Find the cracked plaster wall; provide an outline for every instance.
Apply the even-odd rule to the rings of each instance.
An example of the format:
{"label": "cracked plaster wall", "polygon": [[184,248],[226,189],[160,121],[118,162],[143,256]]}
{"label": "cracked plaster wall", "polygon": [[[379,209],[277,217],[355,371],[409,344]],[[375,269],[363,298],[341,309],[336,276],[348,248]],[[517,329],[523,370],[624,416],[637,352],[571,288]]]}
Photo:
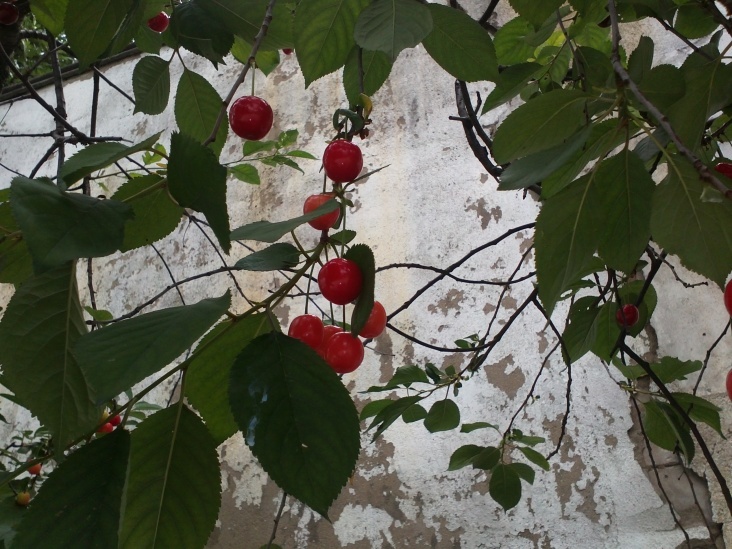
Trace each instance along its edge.
{"label": "cracked plaster wall", "polygon": [[[638,430],[636,414],[617,384],[621,377],[590,356],[573,365],[572,409],[563,446],[547,474],[539,470],[534,487],[525,484],[521,504],[506,514],[488,496],[485,475],[472,470],[446,471],[450,453],[463,444],[496,444],[494,431],[428,433],[421,424],[396,423],[374,444],[366,433],[356,472],[332,507],[330,524],[299,503],[288,499],[276,541],[286,548],[575,548],[675,548],[684,541],[660,495]],[[419,48],[402,53],[386,86],[374,96],[373,131],[361,144],[367,169],[391,165],[357,186],[348,225],[375,251],[377,265],[408,261],[443,267],[514,226],[534,221],[539,205],[515,192],[499,193],[468,150],[460,124],[447,118],[455,113],[453,82]],[[459,398],[463,422],[488,421],[505,428],[555,341],[540,315],[529,307],[475,378],[463,385]],[[254,460],[239,435],[219,447],[225,465],[222,479],[223,501],[219,521],[207,546],[212,549],[257,548],[268,540],[281,494]],[[667,271],[658,278],[659,303],[652,330],[643,335],[644,350],[651,355],[678,354],[681,358],[700,359],[726,322],[719,288],[685,290]],[[284,56],[281,66],[268,78],[257,78],[257,92],[271,103],[276,113],[274,131],[299,128],[299,147],[319,157],[330,134],[330,114],[346,102],[336,78],[322,78],[306,90],[294,59]],[[394,320],[399,328],[435,345],[445,345],[482,329],[497,303],[500,287],[441,282]],[[302,163],[305,173],[264,168],[259,188],[229,180],[231,227],[264,218],[285,219],[299,214],[303,198],[320,187],[318,164]],[[146,249],[95,261],[98,306],[119,315],[170,283],[164,267],[152,250]],[[360,391],[387,380],[400,365],[431,361],[440,367],[463,364],[461,354],[439,354],[414,345],[391,332],[374,340],[361,369],[343,378],[359,409],[369,400]],[[688,486],[693,481],[698,498],[716,523],[729,523],[724,503],[712,481],[712,498],[706,493],[705,469],[700,457],[689,480],[679,472],[675,456],[654,450],[662,479],[679,509],[691,538],[709,538]],[[564,412],[567,369],[556,355],[547,364],[537,390],[538,398],[519,415],[515,427],[556,442]],[[171,108],[157,118],[133,113],[131,105],[102,84],[99,134],[130,136],[136,140],[175,125]],[[183,224],[158,246],[178,279],[219,265],[196,227]],[[531,244],[531,231],[523,231],[473,258],[455,274],[470,279],[506,279]],[[384,271],[377,278],[377,298],[393,311],[434,275],[414,268]],[[700,394],[722,405],[724,430],[730,432],[732,413],[722,389],[732,350],[727,337],[713,354]],[[27,100],[1,106],[1,132],[42,132],[51,129],[50,120],[34,102]],[[0,154],[4,164],[27,174],[48,145],[37,140],[1,139]],[[92,81],[86,76],[66,86],[70,121],[85,130]],[[206,61],[185,55],[187,66],[204,74],[223,96],[236,75],[238,64],[231,62],[217,75]],[[228,287],[228,278],[222,276],[190,283],[181,288],[187,303],[220,294]],[[246,293],[257,300],[283,282],[276,274],[237,274]],[[499,327],[531,290],[530,282],[511,287],[498,318]],[[104,69],[108,76],[130,93],[133,60]],[[725,473],[732,468],[727,442],[707,432]],[[288,301],[276,311],[284,326],[302,310],[302,301]],[[32,421],[24,411],[2,407],[12,427]],[[666,40],[660,50],[667,62],[678,60],[681,45]],[[241,143],[231,136],[222,156],[234,160]],[[159,301],[160,307],[180,304],[172,291]],[[625,29],[630,52],[641,33]],[[12,288],[0,284],[0,304],[8,300]],[[167,384],[153,396],[164,401],[172,388]],[[0,188],[9,185],[11,175],[0,173]],[[314,242],[317,235],[301,232],[306,245]],[[661,28],[642,29],[658,39]],[[486,96],[489,86],[470,86]],[[173,62],[173,83],[182,69]],[[536,448],[548,454],[551,442]],[[685,280],[698,278],[679,269]],[[0,424],[0,439],[9,429]],[[51,89],[42,92],[53,103]]]}

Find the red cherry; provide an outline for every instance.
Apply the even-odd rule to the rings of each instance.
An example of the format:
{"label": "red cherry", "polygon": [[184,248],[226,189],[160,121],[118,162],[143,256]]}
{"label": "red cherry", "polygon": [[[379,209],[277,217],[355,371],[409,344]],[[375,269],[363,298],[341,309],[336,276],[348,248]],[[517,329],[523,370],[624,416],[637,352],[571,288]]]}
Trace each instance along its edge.
{"label": "red cherry", "polygon": [[36,463],[28,468],[27,471],[30,474],[36,476],[40,474],[41,473],[42,465],[41,463]]}
{"label": "red cherry", "polygon": [[721,162],[714,167],[715,171],[729,178],[732,178],[732,164],[724,162]]}
{"label": "red cherry", "polygon": [[148,20],[147,24],[150,29],[155,32],[160,33],[164,32],[168,27],[170,18],[167,13],[161,12],[156,15]]}
{"label": "red cherry", "polygon": [[616,320],[619,326],[627,328],[634,326],[637,322],[639,318],[639,311],[637,307],[633,304],[626,304],[620,309],[616,313]]}
{"label": "red cherry", "polygon": [[243,96],[234,101],[229,110],[229,120],[232,131],[237,135],[247,140],[254,141],[260,140],[271,130],[273,123],[273,112],[271,106],[264,100],[256,96]]}
{"label": "red cherry", "polygon": [[363,361],[364,355],[364,348],[360,339],[347,332],[340,332],[333,335],[330,339],[326,347],[325,354],[325,359],[328,365],[335,371],[340,374],[350,373],[357,369]]}
{"label": "red cherry", "polygon": [[317,349],[323,340],[323,324],[321,319],[313,315],[308,314],[295,317],[290,325],[288,332],[289,336],[299,340],[314,349]]}
{"label": "red cherry", "polygon": [[325,358],[325,351],[328,343],[334,334],[344,331],[338,326],[334,325],[325,325],[323,329],[323,337],[322,341],[320,345],[316,350],[321,357]]}
{"label": "red cherry", "polygon": [[726,388],[728,396],[732,401],[732,369],[728,372],[726,380]]}
{"label": "red cherry", "polygon": [[[318,230],[327,230],[335,226],[340,215],[340,210],[337,209],[332,212],[320,216],[308,222],[309,225]],[[305,214],[309,213],[325,203],[329,200],[334,198],[335,195],[331,193],[321,193],[323,194],[310,195],[305,201],[303,207],[303,213]]]}
{"label": "red cherry", "polygon": [[121,423],[122,419],[120,415],[118,414],[110,418],[109,423],[116,427],[117,426]]}
{"label": "red cherry", "polygon": [[356,263],[350,260],[342,258],[336,258],[327,262],[321,269],[318,275],[318,284],[323,297],[332,303],[338,305],[344,305],[353,301],[358,297],[362,289],[363,279],[360,269]]}
{"label": "red cherry", "polygon": [[364,338],[373,338],[379,336],[384,331],[387,321],[386,316],[386,312],[381,302],[375,301],[371,312],[364,326],[358,335]]}
{"label": "red cherry", "polygon": [[727,284],[725,288],[724,295],[724,303],[728,312],[732,317],[732,279]]}
{"label": "red cherry", "polygon": [[282,50],[284,54],[289,55],[291,55],[293,53],[293,49],[287,48],[285,48]]}
{"label": "red cherry", "polygon": [[8,26],[15,24],[18,20],[19,16],[19,12],[16,6],[9,2],[0,2],[0,24]]}
{"label": "red cherry", "polygon": [[106,434],[110,433],[114,430],[114,426],[109,422],[106,422],[96,430],[98,431],[96,432]]}
{"label": "red cherry", "polygon": [[353,181],[361,172],[363,165],[363,158],[360,148],[356,145],[350,142],[343,140],[337,140],[330,143],[326,148],[323,155],[323,165],[326,175],[332,180],[337,183],[343,183]]}

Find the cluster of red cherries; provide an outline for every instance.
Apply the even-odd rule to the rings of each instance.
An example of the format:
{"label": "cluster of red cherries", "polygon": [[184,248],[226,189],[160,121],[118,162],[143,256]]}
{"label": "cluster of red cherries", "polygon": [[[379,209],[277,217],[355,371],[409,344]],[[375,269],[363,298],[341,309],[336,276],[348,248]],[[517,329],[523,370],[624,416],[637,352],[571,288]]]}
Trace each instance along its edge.
{"label": "cluster of red cherries", "polygon": [[[287,335],[301,341],[316,351],[336,373],[343,374],[352,372],[360,366],[364,357],[364,347],[360,338],[374,338],[382,333],[386,324],[386,313],[382,304],[376,301],[364,327],[355,335],[336,325],[324,324],[321,318],[311,314],[304,314],[292,319]],[[362,291],[363,277],[358,264],[348,259],[337,257],[326,262],[320,269],[317,280],[321,295],[332,304],[344,306],[358,298]],[[234,101],[229,110],[229,125],[235,134],[247,140],[261,140],[270,130],[273,123],[273,110],[265,100],[255,96],[243,96]],[[346,139],[338,139],[331,142],[326,148],[323,155],[323,168],[327,177],[336,185],[352,182],[357,178],[363,167],[363,158],[359,147]],[[325,233],[336,225],[340,216],[340,210],[335,210],[309,221],[310,226]],[[303,206],[303,213],[309,213],[334,197],[336,193],[319,193],[307,197]]]}

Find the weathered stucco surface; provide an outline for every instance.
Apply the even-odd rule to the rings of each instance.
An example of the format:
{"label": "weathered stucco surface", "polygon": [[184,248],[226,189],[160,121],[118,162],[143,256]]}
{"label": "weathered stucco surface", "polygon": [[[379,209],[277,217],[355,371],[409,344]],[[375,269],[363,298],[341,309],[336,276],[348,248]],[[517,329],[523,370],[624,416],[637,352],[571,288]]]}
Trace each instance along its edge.
{"label": "weathered stucco surface", "polygon": [[[572,366],[572,405],[563,444],[548,473],[538,471],[534,486],[525,485],[521,503],[507,514],[488,496],[485,474],[468,469],[447,473],[450,454],[462,444],[495,444],[500,436],[493,430],[429,434],[422,424],[397,422],[375,443],[366,432],[356,472],[330,511],[331,524],[296,501],[288,499],[275,541],[285,548],[557,548],[674,548],[685,542],[658,490],[633,407],[617,384],[621,376],[590,356]],[[499,192],[467,149],[461,124],[447,118],[455,113],[453,81],[417,47],[399,57],[389,83],[374,96],[373,132],[361,145],[367,169],[390,166],[357,186],[348,225],[374,250],[378,267],[404,261],[444,267],[514,226],[534,221],[538,203],[518,192]],[[529,307],[475,378],[465,383],[458,398],[463,422],[488,421],[505,429],[557,339],[539,313]],[[239,435],[219,447],[226,465],[222,479],[223,499],[219,522],[208,544],[211,549],[256,548],[267,542],[282,494],[257,464]],[[659,300],[652,328],[642,336],[648,356],[673,354],[699,360],[727,322],[718,287],[685,288],[668,272],[657,279]],[[294,58],[284,56],[281,66],[267,78],[257,76],[256,93],[268,100],[276,112],[274,134],[297,127],[300,147],[319,157],[331,132],[331,113],[346,102],[336,78],[322,78],[306,90]],[[452,346],[454,340],[484,330],[502,289],[498,286],[457,284],[445,279],[393,320],[396,327],[434,345]],[[260,187],[229,180],[231,227],[264,218],[285,219],[299,214],[303,199],[321,187],[318,162],[302,163],[306,175],[287,169],[264,169]],[[98,306],[119,315],[171,283],[164,266],[151,248],[94,261]],[[371,343],[363,367],[343,379],[360,409],[370,398],[360,391],[388,380],[397,367],[410,364],[460,365],[465,358],[456,353],[439,354],[388,332]],[[568,370],[556,353],[545,366],[534,400],[517,418],[515,427],[548,440],[536,449],[549,454],[558,438],[564,413]],[[654,449],[663,485],[676,501],[689,536],[703,540],[710,537],[688,487],[692,481],[701,506],[710,507],[703,460],[698,457],[690,481],[680,470],[676,456]],[[132,115],[132,105],[102,83],[99,133],[140,139],[175,126],[171,108],[159,116]],[[221,265],[197,227],[185,223],[156,246],[178,279]],[[532,243],[528,229],[477,255],[454,273],[458,276],[478,280],[506,280]],[[392,269],[377,275],[377,297],[389,311],[396,309],[435,274],[418,269]],[[700,394],[722,405],[724,431],[730,434],[732,411],[722,390],[732,354],[729,336],[713,352]],[[18,133],[50,131],[51,120],[30,100],[0,106],[0,131]],[[49,143],[23,139],[1,139],[1,163],[27,175]],[[84,77],[66,87],[70,122],[85,129],[91,95],[91,79]],[[181,290],[187,303],[222,294],[231,282],[227,276],[219,275],[184,285]],[[236,75],[239,65],[232,61],[217,75],[206,61],[185,55],[186,66],[204,74],[223,96]],[[277,274],[244,273],[235,275],[248,297],[260,298],[283,281]],[[500,324],[533,289],[530,280],[511,287],[498,318]],[[106,75],[130,93],[134,60],[104,69]],[[708,433],[725,475],[732,471],[728,442]],[[303,310],[303,301],[290,299],[276,311],[284,325]],[[726,508],[712,480],[713,521],[729,523]],[[12,425],[25,424],[30,417],[5,406],[1,409]],[[241,142],[233,136],[224,149],[224,160],[237,160]],[[669,41],[660,51],[674,61],[679,44]],[[157,306],[179,305],[179,296],[170,291]],[[8,185],[13,175],[0,170],[0,188]],[[0,304],[12,294],[10,287],[0,285]],[[165,386],[153,396],[164,401],[172,388]],[[303,242],[313,243],[317,235],[302,229]],[[229,264],[247,251],[234,247]],[[679,269],[679,276],[692,283],[698,278]],[[489,85],[470,86],[485,97]],[[175,83],[181,62],[172,62]],[[80,286],[85,293],[86,278],[80,275]],[[9,431],[0,423],[0,439]],[[531,271],[531,260],[521,272]],[[43,92],[53,102],[51,90]]]}

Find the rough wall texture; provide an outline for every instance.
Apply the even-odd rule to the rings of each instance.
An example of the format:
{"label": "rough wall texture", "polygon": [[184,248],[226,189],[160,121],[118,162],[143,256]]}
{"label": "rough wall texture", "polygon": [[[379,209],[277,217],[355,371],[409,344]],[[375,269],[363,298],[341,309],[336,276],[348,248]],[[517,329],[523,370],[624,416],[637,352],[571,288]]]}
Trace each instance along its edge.
{"label": "rough wall texture", "polygon": [[[375,443],[366,432],[356,472],[330,511],[331,524],[294,500],[286,500],[276,542],[286,548],[573,548],[577,547],[672,548],[685,544],[659,489],[659,480],[672,500],[690,537],[705,547],[723,546],[716,523],[730,522],[713,480],[709,495],[702,458],[687,476],[674,455],[653,448],[652,456],[660,471],[657,479],[638,426],[638,414],[618,384],[622,376],[587,356],[571,368],[572,404],[563,443],[548,472],[538,472],[534,486],[525,485],[521,503],[507,514],[488,496],[485,474],[468,469],[446,472],[450,453],[463,444],[495,444],[501,436],[493,430],[429,434],[421,423],[396,423]],[[390,166],[357,186],[348,225],[375,251],[377,267],[405,261],[444,267],[515,226],[534,221],[538,204],[516,192],[500,193],[468,151],[460,123],[447,119],[455,114],[453,82],[419,48],[402,54],[387,85],[374,96],[373,135],[361,143],[367,169]],[[558,439],[565,411],[568,371],[557,352],[543,364],[557,340],[541,315],[529,307],[476,376],[465,384],[458,398],[463,422],[488,421],[505,429],[540,371],[537,396],[516,419],[514,426],[548,441],[536,449],[549,454]],[[258,465],[238,435],[219,447],[226,465],[222,479],[223,499],[219,522],[208,544],[211,549],[256,548],[267,542],[282,495]],[[649,356],[671,354],[690,359],[701,359],[726,322],[717,287],[686,289],[669,271],[658,279],[659,304],[653,324],[642,337]],[[450,346],[454,340],[485,329],[503,288],[487,284],[461,284],[444,279],[393,320],[397,328],[433,345]],[[275,131],[299,128],[299,146],[319,157],[330,134],[331,113],[346,102],[336,78],[323,78],[306,90],[294,59],[287,57],[269,78],[257,77],[256,91],[276,109]],[[285,219],[299,214],[303,198],[321,187],[317,162],[303,164],[306,173],[265,168],[260,187],[229,181],[232,228],[261,218]],[[171,283],[164,265],[151,248],[94,261],[98,306],[120,315]],[[360,409],[370,398],[360,391],[388,380],[397,367],[409,364],[461,365],[463,355],[431,351],[389,331],[370,344],[364,366],[343,379]],[[454,275],[471,280],[505,280],[529,250],[523,273],[531,271],[531,230],[524,230],[469,259]],[[196,226],[186,223],[156,246],[177,280],[221,264]],[[156,118],[132,113],[132,106],[111,88],[103,88],[99,134],[121,135],[137,140],[174,126],[172,108]],[[392,269],[377,275],[377,297],[390,312],[402,304],[435,273],[414,269]],[[2,133],[46,132],[52,128],[50,119],[31,100],[0,106]],[[727,336],[712,355],[700,394],[724,406],[723,424],[729,433],[732,411],[722,392],[732,350]],[[27,175],[48,144],[37,140],[1,139],[1,163]],[[67,87],[70,121],[84,128],[91,97],[91,79],[82,78]],[[231,283],[225,274],[187,284],[180,289],[187,304],[221,294]],[[247,296],[257,300],[284,281],[278,275],[249,273],[236,275]],[[239,70],[233,62],[216,75],[205,61],[185,56],[186,66],[203,73],[223,95]],[[511,286],[498,317],[499,327],[533,289],[530,281]],[[106,75],[130,93],[133,61],[104,69]],[[707,432],[726,475],[732,470],[727,442]],[[289,300],[276,311],[283,325],[303,310],[303,301]],[[241,143],[232,136],[224,150],[224,160],[237,160]],[[31,421],[26,415],[2,408],[12,426]],[[178,305],[181,299],[170,291],[157,306]],[[673,61],[679,44],[670,43],[662,50]],[[166,385],[153,397],[165,401],[172,388]],[[9,185],[12,174],[0,171],[0,188]],[[0,304],[11,295],[11,288],[0,285]],[[679,276],[692,283],[698,278],[678,268]],[[302,231],[304,245],[315,242],[315,235]],[[247,251],[235,246],[229,263]],[[470,87],[486,96],[488,85]],[[174,83],[182,66],[173,61]]]}

